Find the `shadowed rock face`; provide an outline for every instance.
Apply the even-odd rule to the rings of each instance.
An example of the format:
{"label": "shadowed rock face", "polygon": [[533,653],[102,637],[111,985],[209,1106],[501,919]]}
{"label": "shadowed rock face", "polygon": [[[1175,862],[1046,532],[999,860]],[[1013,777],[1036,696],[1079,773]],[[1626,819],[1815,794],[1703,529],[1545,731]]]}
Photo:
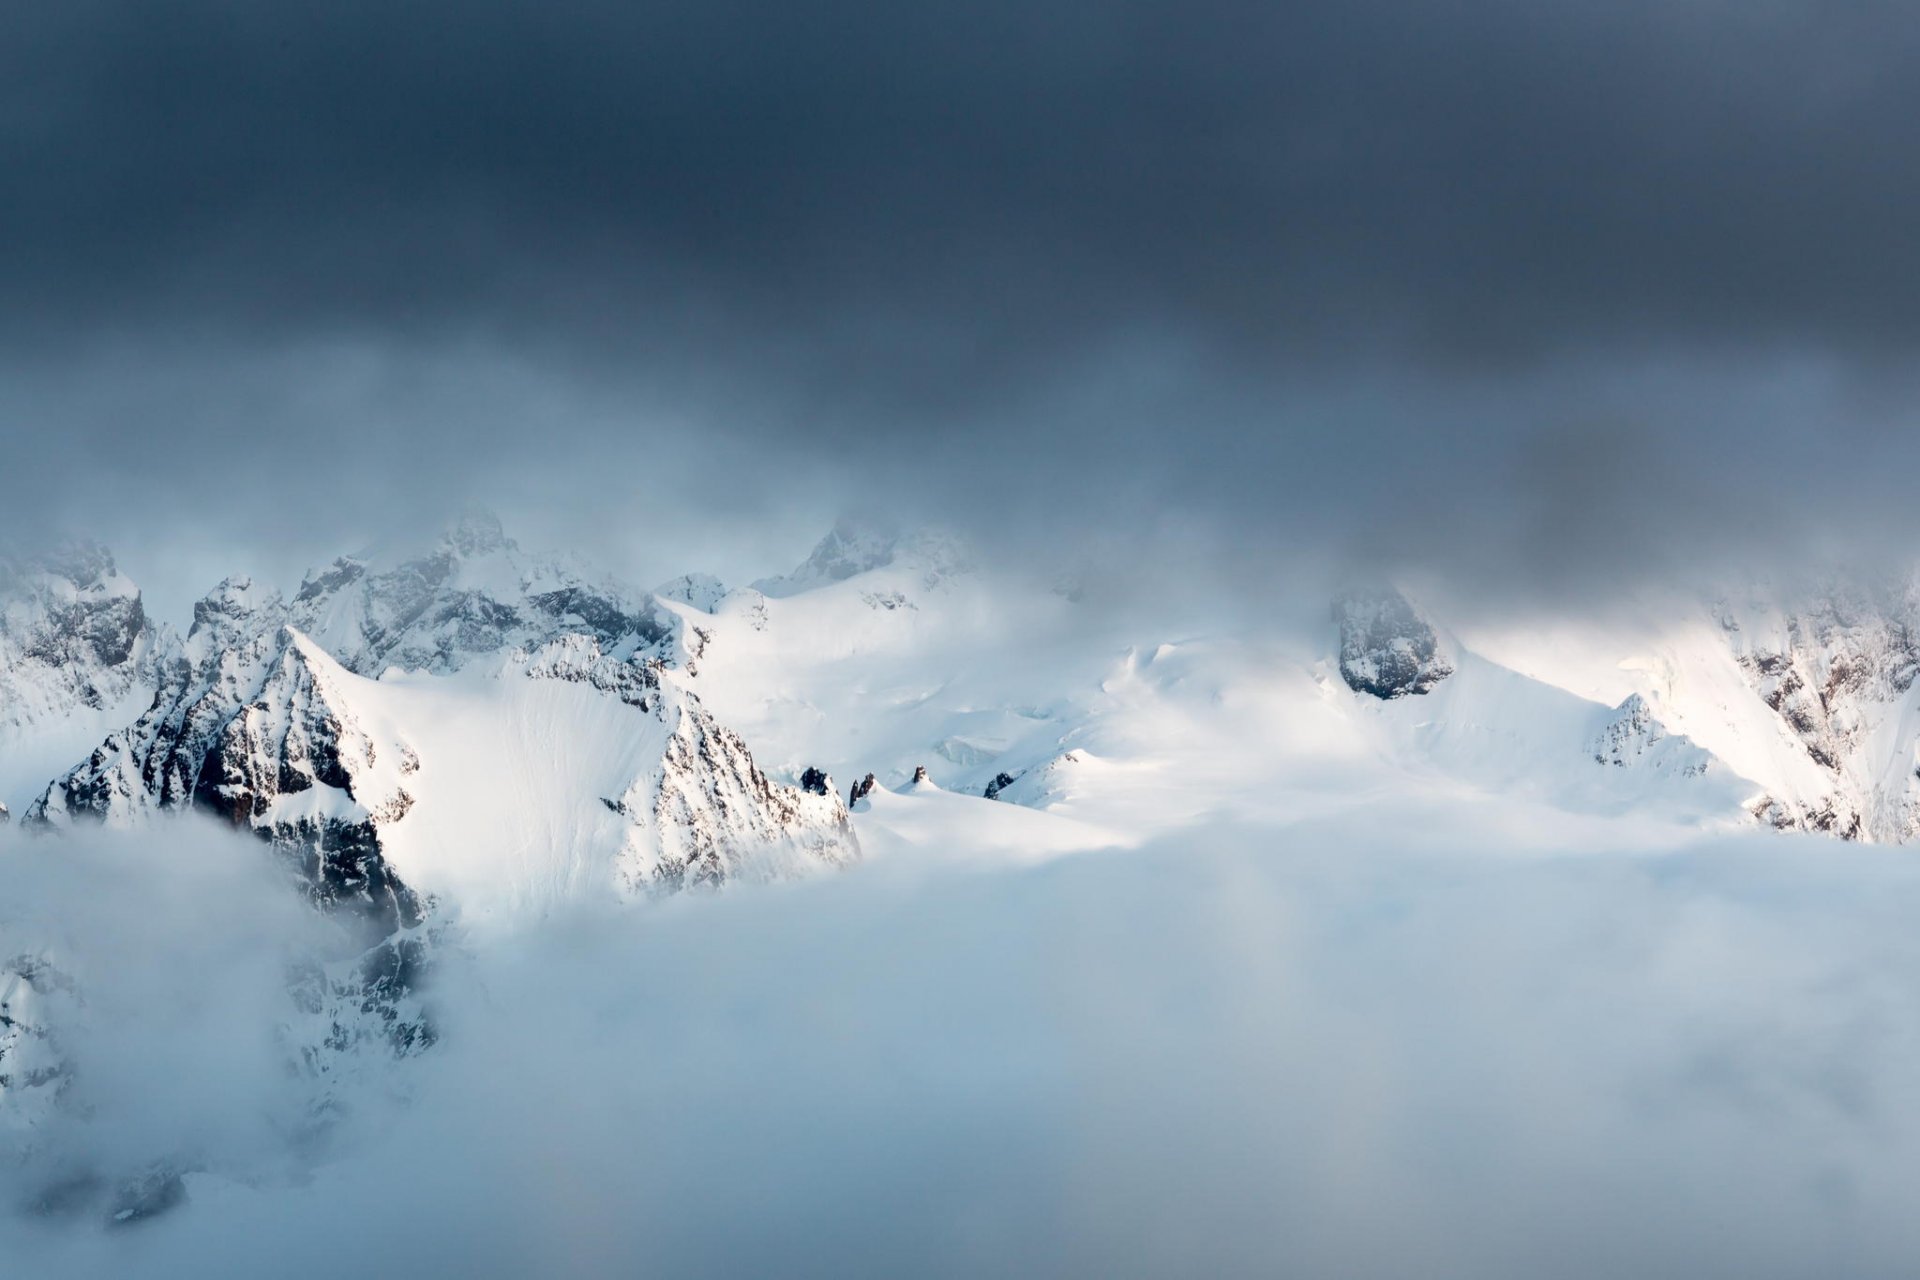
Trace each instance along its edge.
{"label": "shadowed rock face", "polygon": [[1432,627],[1403,595],[1392,589],[1348,593],[1335,602],[1333,615],[1340,632],[1339,668],[1344,681],[1356,691],[1385,700],[1428,693],[1455,670],[1443,651]]}

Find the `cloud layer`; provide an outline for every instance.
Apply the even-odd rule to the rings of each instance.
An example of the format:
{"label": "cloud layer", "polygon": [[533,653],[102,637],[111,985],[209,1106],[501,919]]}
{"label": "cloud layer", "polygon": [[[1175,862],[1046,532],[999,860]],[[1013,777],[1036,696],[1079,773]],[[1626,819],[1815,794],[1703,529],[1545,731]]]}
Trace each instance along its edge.
{"label": "cloud layer", "polygon": [[[1894,1276],[1911,1257],[1920,1029],[1912,996],[1917,873],[1901,856],[1752,837],[1656,857],[1422,853],[1313,832],[1274,835],[1214,830],[1157,847],[1013,869],[927,871],[884,862],[824,881],[546,923],[441,972],[441,1045],[408,1067],[413,1102],[396,1111],[371,1103],[305,1183],[260,1165],[253,1184],[195,1179],[189,1205],[134,1232],[9,1228],[63,1274],[450,1268],[469,1274],[911,1274],[1500,1276]],[[156,1078],[127,1089],[128,1104],[195,1086]]]}
{"label": "cloud layer", "polygon": [[85,0],[11,18],[0,62],[0,332],[8,340],[0,402],[15,537],[56,525],[188,549],[240,542],[322,561],[379,520],[431,519],[477,496],[664,575],[695,567],[666,553],[756,520],[768,531],[729,549],[763,573],[848,504],[963,520],[1027,543],[1096,528],[1144,546],[1194,530],[1242,570],[1284,551],[1428,562],[1526,591],[1736,560],[1910,546],[1915,336],[1912,56],[1920,19],[1893,3],[1539,5],[1368,0],[1332,8],[1240,3],[1067,5],[661,4],[133,4]]}

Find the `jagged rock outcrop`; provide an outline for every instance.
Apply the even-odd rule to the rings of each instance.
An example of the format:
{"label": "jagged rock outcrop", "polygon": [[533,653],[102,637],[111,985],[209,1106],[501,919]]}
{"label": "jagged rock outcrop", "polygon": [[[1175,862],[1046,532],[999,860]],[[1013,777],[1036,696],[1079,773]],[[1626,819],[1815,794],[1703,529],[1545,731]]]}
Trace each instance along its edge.
{"label": "jagged rock outcrop", "polygon": [[1670,734],[1656,717],[1647,701],[1638,694],[1632,694],[1616,708],[1614,715],[1588,746],[1595,763],[1621,768],[1648,768],[1682,777],[1697,777],[1705,774],[1713,762],[1713,756],[1684,737]]}
{"label": "jagged rock outcrop", "polygon": [[850,790],[848,802],[849,810],[861,804],[878,786],[875,774],[869,773],[854,783]]}
{"label": "jagged rock outcrop", "polygon": [[991,800],[997,799],[1004,790],[1014,784],[1018,780],[1016,775],[1006,771],[1001,771],[991,780],[987,783],[983,791],[984,798]]}
{"label": "jagged rock outcrop", "polygon": [[1400,592],[1390,589],[1347,593],[1334,604],[1333,616],[1339,628],[1339,670],[1349,688],[1385,700],[1428,693],[1454,672],[1453,664],[1430,623]]}
{"label": "jagged rock outcrop", "polygon": [[922,765],[915,767],[910,786],[931,785],[932,781],[928,769]]}
{"label": "jagged rock outcrop", "polygon": [[801,790],[809,794],[824,796],[834,794],[835,790],[831,776],[816,767],[810,766],[803,771],[800,780]]}

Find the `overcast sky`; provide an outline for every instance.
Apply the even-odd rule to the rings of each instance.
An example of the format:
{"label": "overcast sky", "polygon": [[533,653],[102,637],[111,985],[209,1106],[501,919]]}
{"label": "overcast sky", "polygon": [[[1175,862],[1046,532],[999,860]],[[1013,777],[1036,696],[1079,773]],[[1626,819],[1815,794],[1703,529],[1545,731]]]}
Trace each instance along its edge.
{"label": "overcast sky", "polygon": [[303,565],[484,501],[535,542],[572,543],[641,578],[704,567],[743,577],[785,566],[847,508],[955,522],[1007,540],[1203,548],[1234,571],[1290,553],[1405,561],[1528,590],[1809,553],[1905,555],[1913,542],[1920,285],[1920,12],[1905,4],[1690,0],[1351,0],[1347,3],[710,3],[65,1],[0,16],[0,534],[95,531],[140,572],[209,583],[228,567]]}

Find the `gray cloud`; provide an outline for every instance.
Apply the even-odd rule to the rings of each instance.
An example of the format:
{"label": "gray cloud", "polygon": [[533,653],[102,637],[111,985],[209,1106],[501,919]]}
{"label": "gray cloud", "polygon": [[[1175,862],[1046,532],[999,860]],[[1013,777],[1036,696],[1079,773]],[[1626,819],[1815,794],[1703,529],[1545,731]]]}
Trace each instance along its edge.
{"label": "gray cloud", "polygon": [[1062,537],[1098,525],[1151,545],[1171,522],[1233,558],[1306,548],[1442,560],[1535,587],[1673,560],[1798,552],[1812,526],[1855,540],[1915,534],[1896,477],[1918,465],[1907,364],[1920,324],[1909,229],[1920,211],[1910,64],[1920,20],[1901,5],[1412,3],[1027,6],[468,4],[290,6],[179,0],[162,6],[80,2],[11,15],[0,50],[0,326],[13,525],[120,523],[123,540],[203,527],[210,538],[323,557],[368,522],[482,497],[533,514],[572,511],[564,537],[612,543],[607,525],[771,520],[781,538],[853,501]]}

